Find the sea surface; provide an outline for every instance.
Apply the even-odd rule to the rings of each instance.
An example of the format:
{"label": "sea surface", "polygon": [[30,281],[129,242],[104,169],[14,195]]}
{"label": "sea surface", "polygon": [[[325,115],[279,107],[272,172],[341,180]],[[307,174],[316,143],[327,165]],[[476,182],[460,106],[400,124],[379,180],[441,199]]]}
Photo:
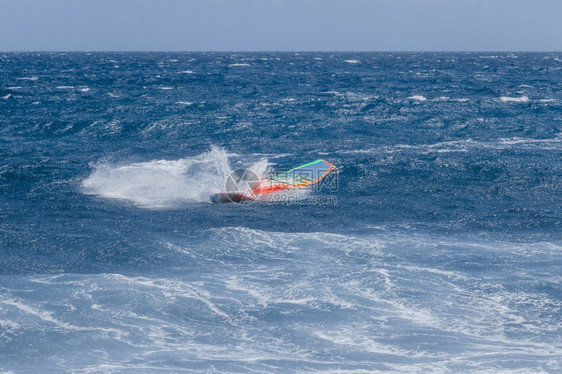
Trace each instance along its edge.
{"label": "sea surface", "polygon": [[[0,53],[0,373],[31,373],[562,373],[562,53]],[[321,158],[338,166],[329,181],[295,199],[243,204],[210,204],[209,195],[223,190],[230,172],[246,168],[264,177]]]}

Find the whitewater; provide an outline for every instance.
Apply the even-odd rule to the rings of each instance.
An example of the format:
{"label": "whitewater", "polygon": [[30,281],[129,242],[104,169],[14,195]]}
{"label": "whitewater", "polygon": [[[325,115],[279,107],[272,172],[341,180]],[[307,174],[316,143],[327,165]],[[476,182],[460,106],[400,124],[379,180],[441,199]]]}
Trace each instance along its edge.
{"label": "whitewater", "polygon": [[[558,373],[562,371],[562,87],[561,53],[0,53],[0,373],[210,373]],[[305,193],[304,198],[240,204],[211,204],[209,195],[223,191],[230,173],[245,169],[265,178],[322,157],[338,167],[328,183]]]}

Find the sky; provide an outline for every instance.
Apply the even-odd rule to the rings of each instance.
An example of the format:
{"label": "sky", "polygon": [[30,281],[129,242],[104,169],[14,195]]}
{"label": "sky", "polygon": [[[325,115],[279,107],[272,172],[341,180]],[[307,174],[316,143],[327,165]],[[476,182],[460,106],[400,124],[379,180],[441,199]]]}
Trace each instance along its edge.
{"label": "sky", "polygon": [[0,51],[562,51],[562,0],[0,0]]}

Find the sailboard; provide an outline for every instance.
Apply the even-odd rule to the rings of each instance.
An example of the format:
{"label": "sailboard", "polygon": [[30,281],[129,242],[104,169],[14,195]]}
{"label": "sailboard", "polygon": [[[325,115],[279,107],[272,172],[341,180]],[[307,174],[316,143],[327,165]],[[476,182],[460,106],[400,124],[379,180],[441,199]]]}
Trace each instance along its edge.
{"label": "sailboard", "polygon": [[300,166],[277,175],[272,178],[265,178],[255,184],[248,191],[238,191],[217,193],[210,196],[211,203],[245,202],[254,201],[263,196],[279,192],[285,190],[304,189],[317,183],[337,167],[322,158]]}

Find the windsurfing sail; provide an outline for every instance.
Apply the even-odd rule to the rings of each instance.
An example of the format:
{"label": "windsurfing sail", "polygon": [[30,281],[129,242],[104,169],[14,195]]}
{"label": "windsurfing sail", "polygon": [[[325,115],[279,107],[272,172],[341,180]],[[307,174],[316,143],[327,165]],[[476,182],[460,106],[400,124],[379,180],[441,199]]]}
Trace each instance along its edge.
{"label": "windsurfing sail", "polygon": [[272,193],[287,189],[305,188],[313,185],[317,183],[331,171],[336,168],[332,163],[322,159],[320,159],[315,161],[302,165],[280,174],[272,178],[262,180],[261,182],[252,188],[251,192],[253,196],[258,196]]}
{"label": "windsurfing sail", "polygon": [[279,174],[272,178],[261,179],[260,181],[250,178],[252,187],[245,191],[239,191],[239,180],[249,181],[244,177],[248,177],[247,171],[242,170],[241,176],[236,172],[228,178],[236,179],[236,183],[230,187],[230,192],[217,193],[210,196],[210,200],[214,203],[245,202],[255,201],[261,196],[289,189],[302,189],[314,185],[324,178],[328,173],[336,168],[334,165],[327,161],[321,159],[308,163]]}

